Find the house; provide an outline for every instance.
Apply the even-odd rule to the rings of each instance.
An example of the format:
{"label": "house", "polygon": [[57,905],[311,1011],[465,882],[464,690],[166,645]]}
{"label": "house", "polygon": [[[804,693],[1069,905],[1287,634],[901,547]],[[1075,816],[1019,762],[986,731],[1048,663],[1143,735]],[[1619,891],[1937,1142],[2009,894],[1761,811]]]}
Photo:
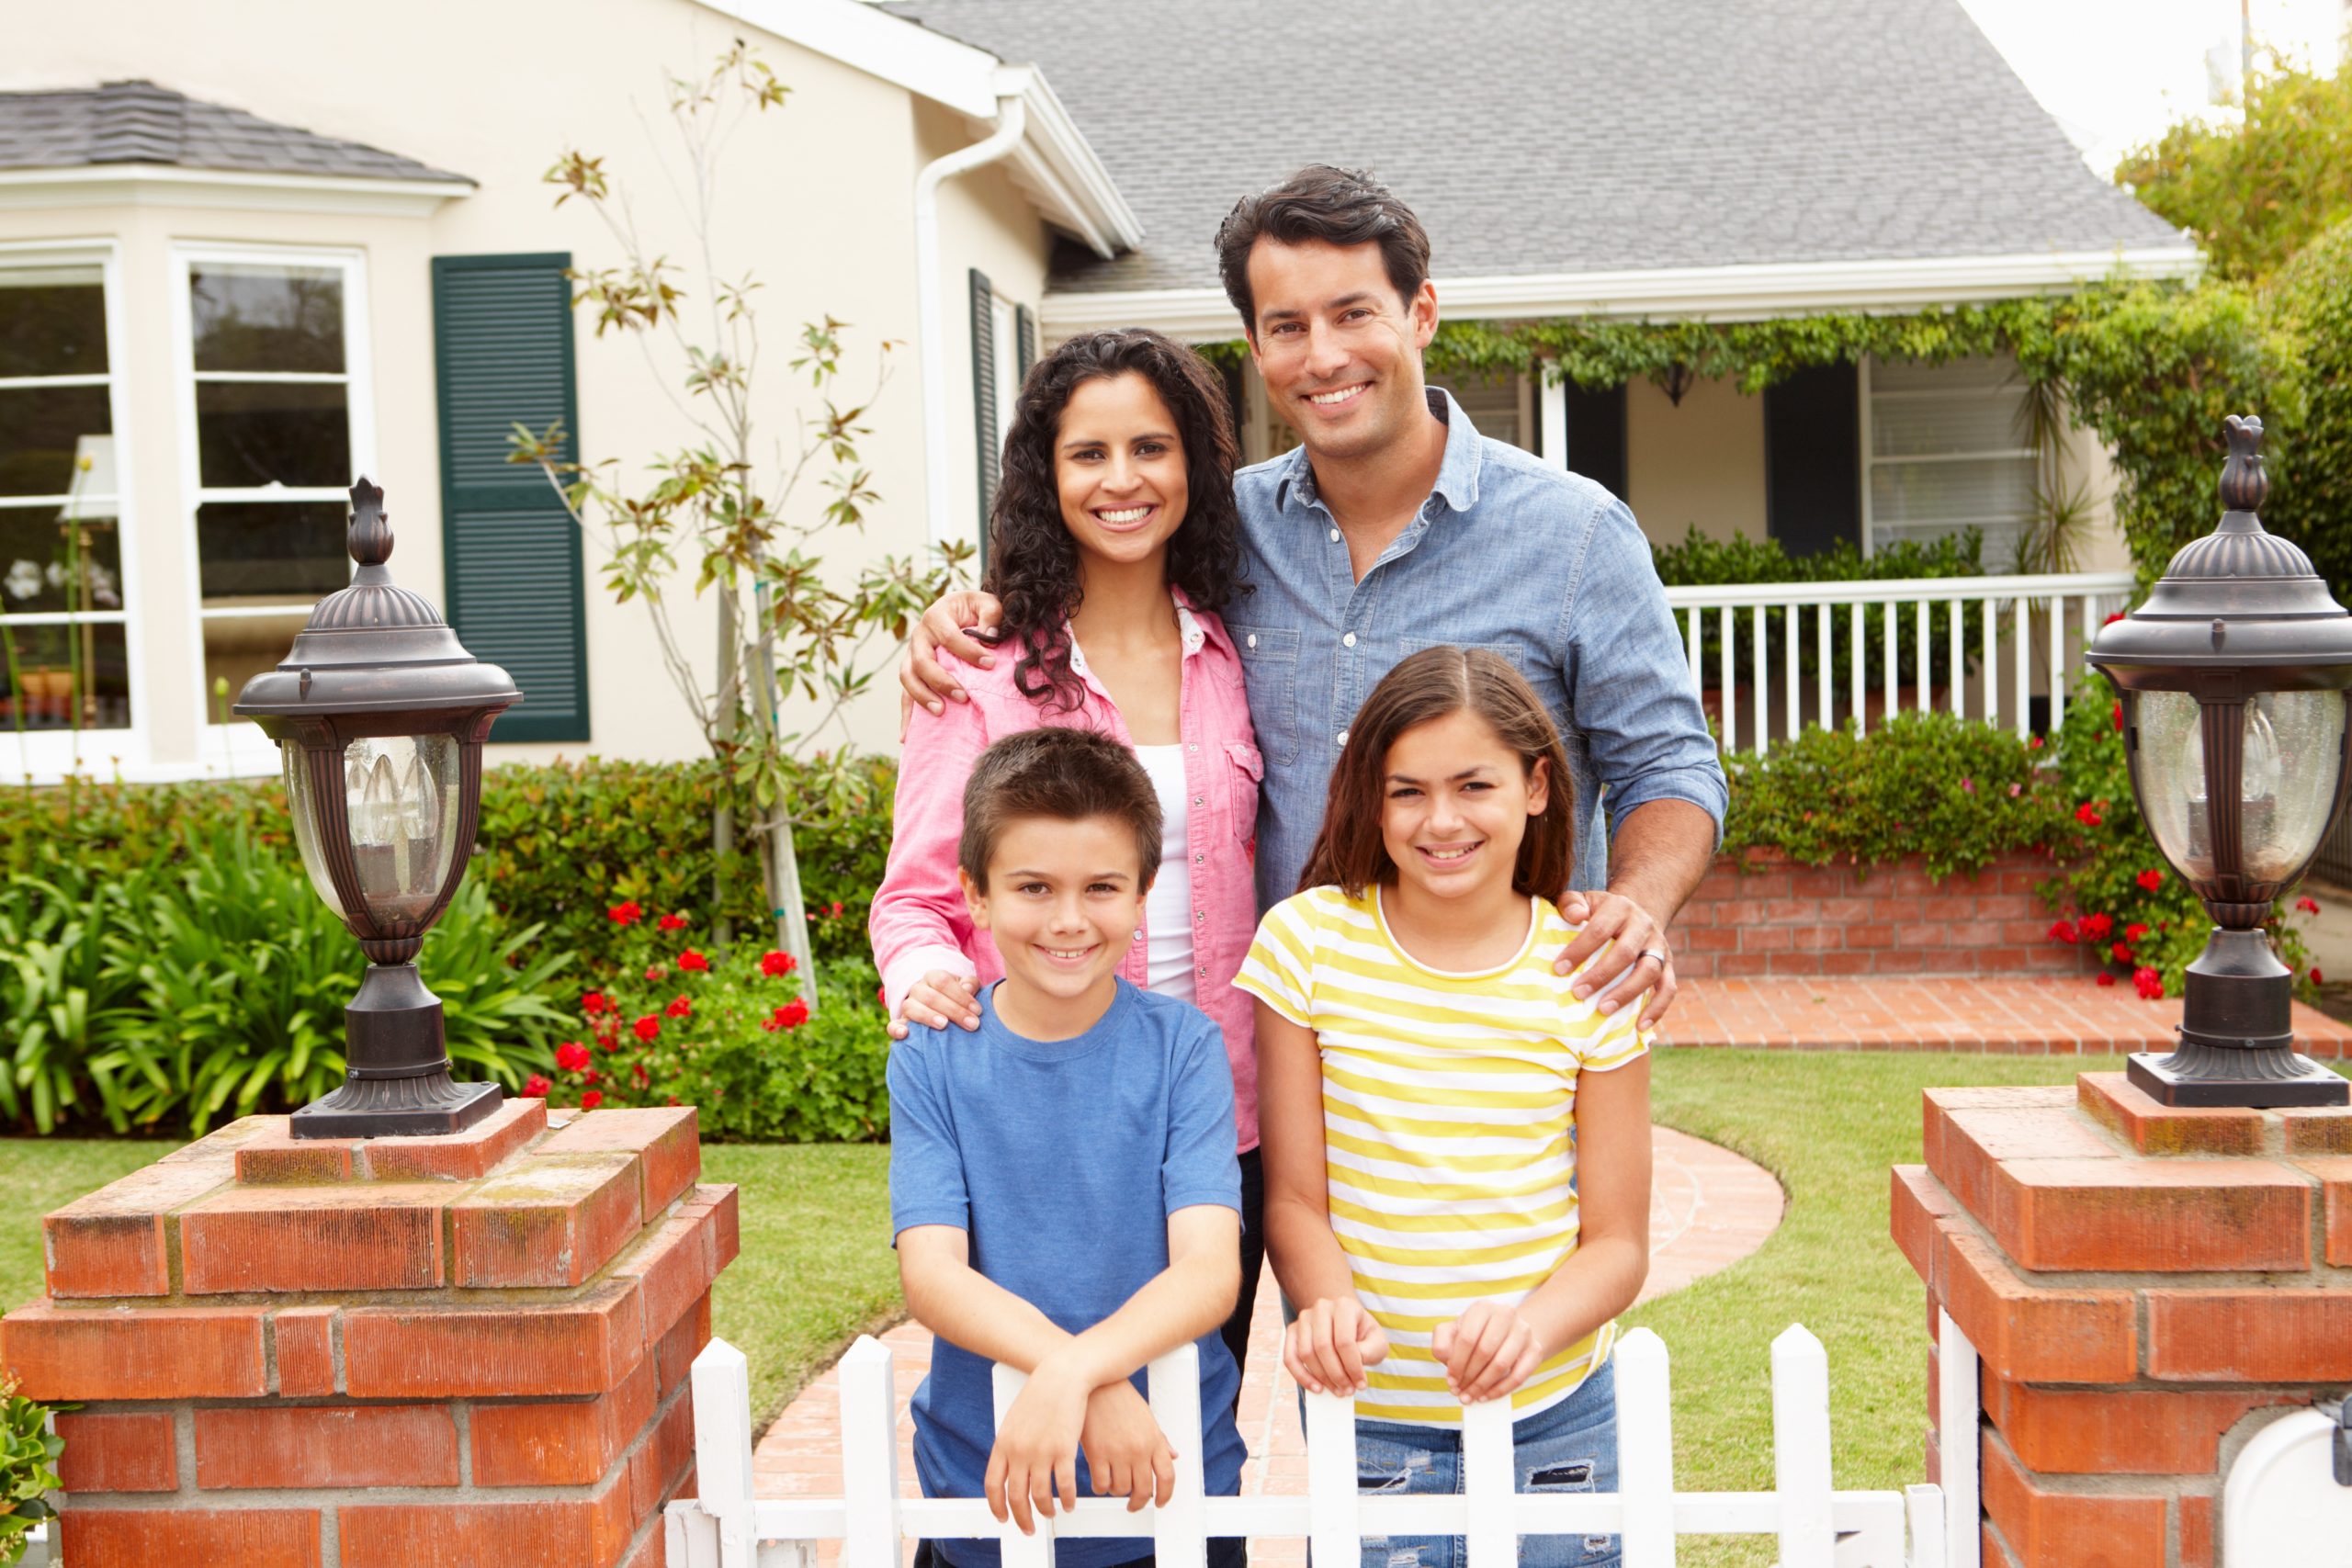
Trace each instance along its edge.
{"label": "house", "polygon": [[[2179,277],[2198,266],[2190,243],[2092,175],[1953,0],[1426,6],[1386,0],[1334,8],[1214,0],[1135,12],[1082,0],[584,0],[559,10],[422,0],[388,10],[242,0],[234,11],[85,0],[69,29],[22,24],[0,73],[0,609],[17,668],[0,771],[164,778],[275,769],[275,750],[226,713],[226,694],[282,656],[312,600],[345,581],[343,488],[360,472],[386,486],[400,581],[442,604],[469,649],[513,671],[527,696],[493,734],[492,758],[696,755],[703,742],[647,648],[640,609],[611,601],[595,557],[533,471],[506,462],[509,427],[563,419],[582,457],[634,471],[687,436],[669,400],[678,370],[573,310],[562,269],[616,265],[616,243],[542,176],[568,148],[603,156],[657,253],[693,245],[662,175],[663,84],[743,38],[793,91],[732,144],[713,243],[725,272],[755,272],[770,336],[826,313],[851,323],[849,363],[902,343],[861,454],[883,498],[859,547],[901,554],[978,533],[1001,419],[1037,347],[1098,325],[1144,322],[1204,344],[1236,338],[1209,242],[1234,197],[1317,158],[1374,168],[1419,209],[1434,236],[1439,299],[1450,318],[1513,321],[1595,314],[1758,319],[1827,310],[1905,310],[2062,288],[2118,270]],[[1583,389],[1522,378],[1451,383],[1482,429],[1587,472],[1626,496],[1653,535],[1772,533],[1799,549],[2018,525],[2031,476],[2004,366],[1863,364],[1809,373],[1757,398],[1718,382]],[[1229,377],[1252,457],[1286,444],[1250,372]],[[887,748],[896,717],[879,692],[852,716],[859,742]],[[763,426],[788,429],[800,390],[776,376],[761,391]]]}

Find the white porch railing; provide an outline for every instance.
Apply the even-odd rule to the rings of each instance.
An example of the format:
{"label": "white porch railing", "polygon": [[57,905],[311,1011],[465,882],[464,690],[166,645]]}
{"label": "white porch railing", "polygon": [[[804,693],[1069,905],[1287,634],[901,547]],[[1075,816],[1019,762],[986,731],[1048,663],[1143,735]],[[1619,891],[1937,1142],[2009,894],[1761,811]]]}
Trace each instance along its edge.
{"label": "white porch railing", "polygon": [[2063,719],[2071,671],[2079,671],[2081,651],[2109,613],[2125,607],[2136,585],[2132,572],[2120,571],[1818,583],[1763,583],[1668,588],[1666,596],[1684,633],[1693,682],[1704,693],[1713,692],[1724,748],[1767,753],[1773,740],[1791,741],[1807,725],[1833,726],[1851,717],[1863,728],[1904,708],[1938,708],[1993,722],[2012,721],[2021,738],[2029,732],[2032,697],[2048,696],[2048,726],[2053,732]]}
{"label": "white porch railing", "polygon": [[[1977,1410],[1974,1353],[1946,1316],[1939,1394],[1946,1441],[1944,1483],[1891,1491],[1836,1491],[1832,1480],[1827,1354],[1815,1336],[1794,1325],[1771,1344],[1775,1486],[1769,1492],[1692,1493],[1675,1489],[1668,1348],[1647,1328],[1628,1332],[1616,1348],[1620,1490],[1610,1494],[1516,1494],[1509,1402],[1489,1401],[1464,1411],[1464,1494],[1450,1496],[1360,1494],[1352,1399],[1306,1396],[1307,1494],[1204,1497],[1197,1442],[1181,1442],[1176,1496],[1168,1506],[1129,1513],[1123,1499],[1086,1498],[1026,1538],[978,1500],[900,1497],[890,1350],[863,1337],[841,1362],[842,1496],[762,1500],[753,1492],[747,1361],[731,1345],[714,1339],[693,1365],[698,1497],[668,1506],[666,1547],[673,1568],[814,1568],[816,1541],[842,1541],[841,1568],[899,1568],[909,1538],[997,1539],[1007,1568],[1045,1568],[1055,1539],[1120,1537],[1149,1541],[1162,1568],[1203,1568],[1209,1537],[1306,1538],[1318,1563],[1352,1568],[1366,1536],[1464,1536],[1471,1568],[1513,1568],[1521,1534],[1620,1535],[1626,1568],[1672,1568],[1679,1535],[1751,1534],[1776,1537],[1781,1568],[1977,1568],[1979,1545],[1974,1464]],[[1195,1352],[1188,1345],[1150,1366],[1149,1404],[1165,1432],[1200,1431]],[[1001,1415],[1024,1380],[1000,1367],[995,1403]]]}

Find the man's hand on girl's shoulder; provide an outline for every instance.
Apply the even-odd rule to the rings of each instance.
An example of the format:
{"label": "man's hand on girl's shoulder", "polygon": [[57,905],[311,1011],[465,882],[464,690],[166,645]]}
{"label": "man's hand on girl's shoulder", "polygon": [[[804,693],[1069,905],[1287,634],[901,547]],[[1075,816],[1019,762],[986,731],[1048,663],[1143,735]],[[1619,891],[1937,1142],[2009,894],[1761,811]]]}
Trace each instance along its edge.
{"label": "man's hand on girl's shoulder", "polygon": [[1558,906],[1563,919],[1582,929],[1554,962],[1555,973],[1566,977],[1591,960],[1570,989],[1578,999],[1598,997],[1597,1010],[1605,1017],[1647,994],[1649,999],[1635,1025],[1640,1031],[1651,1030],[1671,1007],[1677,989],[1672,956],[1663,928],[1639,905],[1623,894],[1606,891],[1568,893]]}

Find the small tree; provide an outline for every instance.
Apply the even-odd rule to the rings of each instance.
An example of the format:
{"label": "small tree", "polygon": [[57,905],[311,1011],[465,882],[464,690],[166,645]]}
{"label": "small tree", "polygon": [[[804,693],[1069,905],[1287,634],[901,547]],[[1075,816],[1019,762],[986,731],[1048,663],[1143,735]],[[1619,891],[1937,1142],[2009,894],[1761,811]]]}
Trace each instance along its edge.
{"label": "small tree", "polygon": [[[878,496],[856,452],[868,410],[888,378],[889,342],[879,344],[876,372],[863,398],[842,399],[844,323],[827,316],[801,327],[788,368],[806,377],[818,412],[770,452],[755,428],[752,389],[763,360],[752,276],[721,273],[712,244],[720,153],[744,119],[783,106],[789,90],[739,39],[700,79],[671,78],[667,104],[684,152],[684,180],[672,180],[698,251],[698,265],[684,272],[644,243],[627,197],[612,188],[600,159],[571,148],[544,176],[560,190],[556,206],[579,197],[596,213],[622,252],[619,266],[573,270],[578,303],[595,307],[597,336],[610,330],[633,334],[694,439],[650,462],[650,483],[632,494],[613,458],[596,464],[564,461],[560,424],[537,433],[516,426],[510,460],[539,465],[577,522],[606,548],[605,581],[618,601],[644,604],[665,670],[738,792],[750,797],[778,944],[797,958],[811,1006],[818,996],[794,842],[792,786],[837,805],[865,785],[846,763],[846,709],[880,671],[874,639],[887,633],[882,657],[896,647],[910,618],[957,581],[968,547],[941,547],[932,567],[887,555],[862,567],[852,584],[825,570],[820,549],[831,538],[860,528]],[[716,657],[707,675],[681,640],[668,592],[690,566],[695,597],[716,601]],[[728,940],[725,870],[736,839],[735,801],[723,794],[713,808],[718,939]],[[664,344],[684,362],[683,388],[672,387],[655,351]],[[807,721],[788,728],[785,703],[795,698],[812,705]]]}

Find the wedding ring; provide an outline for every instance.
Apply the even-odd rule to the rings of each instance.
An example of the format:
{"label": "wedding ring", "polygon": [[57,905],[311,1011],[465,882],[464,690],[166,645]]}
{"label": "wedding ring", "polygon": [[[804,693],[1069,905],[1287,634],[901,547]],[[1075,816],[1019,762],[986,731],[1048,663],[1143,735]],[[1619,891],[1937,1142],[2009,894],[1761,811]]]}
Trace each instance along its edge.
{"label": "wedding ring", "polygon": [[1656,960],[1662,971],[1668,966],[1668,956],[1664,952],[1656,950],[1640,950],[1637,953],[1637,962],[1644,958]]}

